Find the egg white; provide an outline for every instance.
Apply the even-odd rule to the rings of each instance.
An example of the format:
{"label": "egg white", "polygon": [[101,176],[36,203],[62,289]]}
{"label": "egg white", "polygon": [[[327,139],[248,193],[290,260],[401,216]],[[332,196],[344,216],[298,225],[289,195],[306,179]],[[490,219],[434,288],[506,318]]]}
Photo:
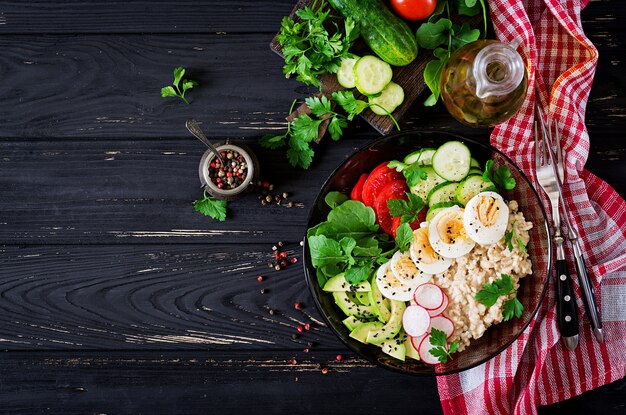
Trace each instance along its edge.
{"label": "egg white", "polygon": [[499,194],[495,192],[480,192],[469,200],[465,207],[463,222],[469,237],[477,243],[481,245],[488,245],[496,243],[504,237],[508,225],[509,211],[507,204]]}
{"label": "egg white", "polygon": [[457,258],[467,254],[472,250],[475,245],[474,241],[468,237],[464,224],[464,210],[458,206],[454,206],[449,208],[441,210],[430,222],[428,229],[429,235],[429,241],[432,247],[437,253],[446,258]]}
{"label": "egg white", "polygon": [[437,274],[442,273],[448,269],[452,263],[452,259],[446,258],[435,252],[430,243],[428,233],[428,227],[421,227],[413,232],[414,237],[409,250],[410,255],[417,268],[421,271],[428,274]]}

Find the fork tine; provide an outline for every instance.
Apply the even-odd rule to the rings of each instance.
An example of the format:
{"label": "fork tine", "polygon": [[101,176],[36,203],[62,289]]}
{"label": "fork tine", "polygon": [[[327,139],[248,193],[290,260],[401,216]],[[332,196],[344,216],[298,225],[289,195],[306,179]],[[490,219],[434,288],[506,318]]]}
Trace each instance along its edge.
{"label": "fork tine", "polygon": [[557,161],[559,167],[562,168],[563,166],[563,154],[561,146],[559,129],[559,125],[558,122],[555,122],[555,139],[556,143]]}
{"label": "fork tine", "polygon": [[540,157],[539,149],[540,141],[539,143],[538,129],[538,125],[536,120],[535,119],[534,126],[534,136],[535,144],[534,148],[535,158],[535,163],[536,167],[538,167],[542,165]]}
{"label": "fork tine", "polygon": [[537,117],[539,120],[539,124],[541,131],[541,143],[540,141],[541,149],[541,156],[543,161],[542,164],[549,164],[549,160],[546,151],[546,146],[549,144],[546,141],[548,137],[546,131],[546,127],[540,110],[538,107],[537,112]]}

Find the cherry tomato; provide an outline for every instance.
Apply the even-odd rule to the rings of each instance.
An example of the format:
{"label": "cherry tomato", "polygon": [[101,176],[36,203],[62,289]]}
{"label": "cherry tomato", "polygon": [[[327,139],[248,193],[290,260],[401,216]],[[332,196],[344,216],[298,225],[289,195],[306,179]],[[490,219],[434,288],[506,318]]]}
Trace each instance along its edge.
{"label": "cherry tomato", "polygon": [[415,21],[424,19],[430,16],[433,12],[436,6],[437,2],[436,0],[392,0],[391,5],[394,11],[400,16],[406,19]]}
{"label": "cherry tomato", "polygon": [[362,196],[362,200],[365,205],[372,207],[380,189],[391,181],[403,179],[403,175],[395,170],[387,167],[388,161],[386,161],[377,166],[369,175],[365,181],[363,187]]}
{"label": "cherry tomato", "polygon": [[364,184],[368,176],[369,175],[365,173],[360,176],[360,177],[356,184],[353,188],[350,194],[350,199],[360,201],[362,201],[362,192]]}
{"label": "cherry tomato", "polygon": [[376,197],[373,208],[376,214],[377,220],[382,230],[388,234],[392,234],[393,219],[390,214],[387,204],[389,200],[406,199],[406,192],[408,189],[405,180],[401,179],[402,180],[394,180],[389,182],[382,187]]}

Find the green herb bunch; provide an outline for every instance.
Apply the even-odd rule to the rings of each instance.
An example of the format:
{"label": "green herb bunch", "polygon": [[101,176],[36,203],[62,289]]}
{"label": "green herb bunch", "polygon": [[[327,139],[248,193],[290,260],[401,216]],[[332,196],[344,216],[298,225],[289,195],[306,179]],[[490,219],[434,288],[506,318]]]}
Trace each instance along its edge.
{"label": "green herb bunch", "polygon": [[186,70],[182,67],[178,67],[173,70],[174,76],[173,85],[163,87],[161,90],[161,96],[165,98],[166,97],[177,97],[183,100],[187,104],[189,105],[189,101],[185,98],[185,92],[200,84],[198,82],[193,80],[183,79]]}
{"label": "green herb bunch", "polygon": [[[480,37],[480,30],[471,28],[467,22],[460,25],[453,23],[451,19],[451,9],[454,8],[459,15],[472,16],[478,15],[482,9],[484,24],[483,37],[487,29],[487,17],[485,0],[438,0],[435,10],[426,23],[421,24],[416,34],[418,44],[421,48],[432,50],[435,58],[426,65],[424,72],[424,81],[432,93],[423,104],[427,106],[432,106],[438,101],[440,94],[440,84],[443,68],[453,52],[466,44],[476,40]],[[447,17],[442,17],[445,11]]]}
{"label": "green herb bunch", "polygon": [[447,345],[447,337],[445,332],[436,328],[432,328],[430,335],[429,342],[433,346],[429,351],[432,355],[438,358],[441,363],[446,363],[451,356],[451,354],[456,353],[458,349],[459,343],[455,341]]}
{"label": "green herb bunch", "polygon": [[476,294],[475,299],[482,304],[489,307],[494,305],[497,301],[499,297],[504,296],[511,297],[503,304],[503,313],[504,321],[507,321],[513,318],[514,316],[518,318],[522,315],[524,308],[520,301],[516,297],[517,291],[514,287],[512,278],[505,274],[501,274],[501,278],[495,280],[491,283],[485,283],[480,291]]}
{"label": "green herb bunch", "polygon": [[[354,20],[347,17],[343,22],[343,28],[333,21],[331,12],[324,0],[318,5],[316,0],[311,7],[306,6],[296,12],[296,16],[302,21],[296,21],[287,16],[283,18],[277,40],[283,47],[282,52],[286,61],[282,71],[287,75],[296,74],[298,80],[306,84],[321,87],[318,75],[337,72],[341,64],[341,58],[353,56],[348,52],[352,43],[359,35],[359,31]],[[327,27],[333,28],[330,34]]]}

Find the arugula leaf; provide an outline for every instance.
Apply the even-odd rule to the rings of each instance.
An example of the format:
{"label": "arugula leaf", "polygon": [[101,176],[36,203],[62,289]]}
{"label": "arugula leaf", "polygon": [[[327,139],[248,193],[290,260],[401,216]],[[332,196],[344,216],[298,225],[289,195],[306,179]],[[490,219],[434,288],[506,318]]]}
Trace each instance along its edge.
{"label": "arugula leaf", "polygon": [[413,239],[413,231],[408,223],[402,223],[396,230],[396,236],[395,238],[396,244],[401,252],[406,252],[409,248],[410,244]]}
{"label": "arugula leaf", "polygon": [[416,37],[419,47],[426,49],[434,49],[442,45],[448,44],[449,40],[450,31],[452,27],[452,22],[448,19],[442,18],[434,22],[427,22],[421,24],[416,33]]}
{"label": "arugula leaf", "polygon": [[442,363],[446,363],[449,357],[451,359],[451,354],[456,352],[458,350],[459,342],[452,342],[448,347],[447,341],[447,337],[444,331],[432,327],[431,331],[429,341],[433,347],[428,351],[438,359]]}
{"label": "arugula leaf", "polygon": [[425,205],[423,200],[417,195],[407,192],[406,194],[408,201],[400,199],[398,200],[390,200],[386,202],[391,216],[396,217],[401,216],[401,223],[410,223],[416,220],[419,213]]}
{"label": "arugula leaf", "polygon": [[471,29],[468,23],[464,22],[460,27],[455,25],[453,29],[452,42],[451,46],[453,50],[460,48],[471,42],[478,40],[480,36],[480,30],[476,29]]}
{"label": "arugula leaf", "polygon": [[[174,78],[172,86],[166,86],[161,89],[161,97],[178,97],[182,99],[187,105],[189,102],[185,97],[185,92],[195,86],[200,85],[197,81],[182,79],[186,71],[184,67],[178,67],[173,70]],[[181,79],[182,81],[182,91],[181,88]]]}
{"label": "arugula leaf", "polygon": [[340,192],[334,191],[330,191],[325,197],[325,201],[330,208],[333,209],[348,200],[348,197],[344,194]]}
{"label": "arugula leaf", "polygon": [[365,265],[361,266],[348,268],[345,272],[344,277],[346,281],[353,285],[357,284],[368,279],[372,271],[372,265]]}
{"label": "arugula leaf", "polygon": [[435,104],[439,98],[440,94],[440,85],[441,77],[444,65],[446,64],[450,56],[448,51],[442,48],[437,48],[433,53],[437,59],[428,62],[424,70],[424,80],[431,92],[431,96],[425,101],[424,105],[431,106]]}
{"label": "arugula leaf", "polygon": [[226,215],[227,201],[210,197],[205,192],[203,199],[194,201],[193,204],[195,210],[201,213],[206,216],[208,216],[220,221],[225,221]]}

